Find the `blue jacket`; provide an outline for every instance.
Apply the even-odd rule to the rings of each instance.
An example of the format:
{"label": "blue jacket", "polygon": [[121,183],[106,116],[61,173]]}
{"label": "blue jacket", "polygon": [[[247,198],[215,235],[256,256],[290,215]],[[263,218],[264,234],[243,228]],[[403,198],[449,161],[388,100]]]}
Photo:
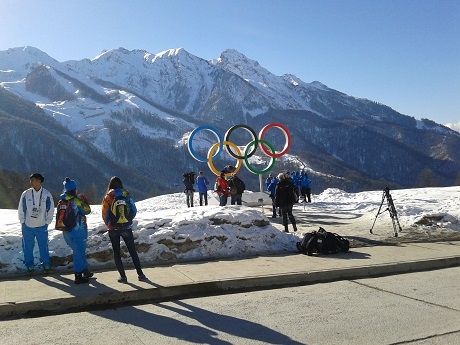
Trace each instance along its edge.
{"label": "blue jacket", "polygon": [[291,173],[291,178],[292,182],[295,187],[299,187],[301,183],[301,177],[299,171],[296,171]]}
{"label": "blue jacket", "polygon": [[198,192],[203,194],[207,192],[207,185],[209,185],[209,182],[205,176],[197,176],[196,180],[197,188]]}
{"label": "blue jacket", "polygon": [[303,188],[311,188],[311,180],[309,179],[307,174],[302,174],[300,183],[300,187]]}
{"label": "blue jacket", "polygon": [[275,196],[276,186],[277,185],[279,181],[278,178],[273,178],[267,188],[267,189],[270,193],[270,197],[274,197]]}
{"label": "blue jacket", "polygon": [[269,186],[273,180],[275,178],[271,177],[267,177],[267,179],[265,181],[265,189],[268,190],[269,190]]}

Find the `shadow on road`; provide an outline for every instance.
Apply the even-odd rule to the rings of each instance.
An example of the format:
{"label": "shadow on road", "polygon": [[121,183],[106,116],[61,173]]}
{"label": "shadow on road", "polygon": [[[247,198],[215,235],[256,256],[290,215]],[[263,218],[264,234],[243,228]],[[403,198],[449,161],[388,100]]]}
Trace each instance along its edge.
{"label": "shadow on road", "polygon": [[168,310],[191,319],[190,323],[197,322],[201,325],[190,324],[172,317],[150,313],[138,308],[132,307],[119,308],[112,312],[93,312],[96,316],[108,318],[114,321],[135,326],[157,334],[183,341],[200,344],[207,344],[228,345],[233,343],[224,340],[218,339],[219,333],[226,333],[237,337],[259,341],[268,344],[287,344],[300,345],[302,344],[277,331],[254,322],[231,316],[216,313],[179,301],[169,303],[175,303],[177,307],[166,304],[155,304],[155,306]]}

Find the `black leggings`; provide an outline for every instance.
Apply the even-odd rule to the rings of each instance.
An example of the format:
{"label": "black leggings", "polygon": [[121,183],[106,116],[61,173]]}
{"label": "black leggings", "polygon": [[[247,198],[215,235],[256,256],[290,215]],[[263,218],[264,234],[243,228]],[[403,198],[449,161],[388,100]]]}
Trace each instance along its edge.
{"label": "black leggings", "polygon": [[110,240],[112,245],[115,263],[118,271],[121,277],[126,277],[124,268],[121,257],[120,242],[120,237],[123,239],[130,254],[138,275],[143,275],[143,274],[139,258],[135,248],[133,233],[131,229],[127,230],[108,230]]}

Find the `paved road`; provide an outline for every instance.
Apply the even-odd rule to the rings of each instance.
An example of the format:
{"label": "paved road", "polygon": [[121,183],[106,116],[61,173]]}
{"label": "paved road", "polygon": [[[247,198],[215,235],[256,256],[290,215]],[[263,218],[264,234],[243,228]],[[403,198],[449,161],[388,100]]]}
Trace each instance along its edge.
{"label": "paved road", "polygon": [[460,267],[446,269],[374,278],[342,281],[304,286],[191,299],[137,306],[43,317],[2,321],[0,333],[1,344],[214,344],[418,344],[460,344]]}

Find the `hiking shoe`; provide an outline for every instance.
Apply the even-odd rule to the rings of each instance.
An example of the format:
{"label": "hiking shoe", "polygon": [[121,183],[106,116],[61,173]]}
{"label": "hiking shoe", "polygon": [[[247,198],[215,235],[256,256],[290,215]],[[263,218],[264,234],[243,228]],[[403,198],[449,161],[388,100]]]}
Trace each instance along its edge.
{"label": "hiking shoe", "polygon": [[126,284],[128,282],[126,277],[119,277],[117,280],[117,282]]}
{"label": "hiking shoe", "polygon": [[82,274],[84,277],[89,278],[93,277],[94,274],[93,273],[88,270],[90,269],[87,269],[83,270]]}
{"label": "hiking shoe", "polygon": [[32,266],[33,267],[28,267],[27,270],[28,275],[29,274],[33,274],[34,272],[34,267]]}
{"label": "hiking shoe", "polygon": [[149,279],[143,274],[141,275],[139,275],[138,278],[139,281],[146,281]]}
{"label": "hiking shoe", "polygon": [[51,270],[51,267],[49,266],[45,266],[44,268],[43,266],[43,271],[45,274],[49,274]]}
{"label": "hiking shoe", "polygon": [[89,280],[88,278],[83,276],[82,273],[76,273],[74,283],[78,285],[79,284],[85,284],[89,282]]}

